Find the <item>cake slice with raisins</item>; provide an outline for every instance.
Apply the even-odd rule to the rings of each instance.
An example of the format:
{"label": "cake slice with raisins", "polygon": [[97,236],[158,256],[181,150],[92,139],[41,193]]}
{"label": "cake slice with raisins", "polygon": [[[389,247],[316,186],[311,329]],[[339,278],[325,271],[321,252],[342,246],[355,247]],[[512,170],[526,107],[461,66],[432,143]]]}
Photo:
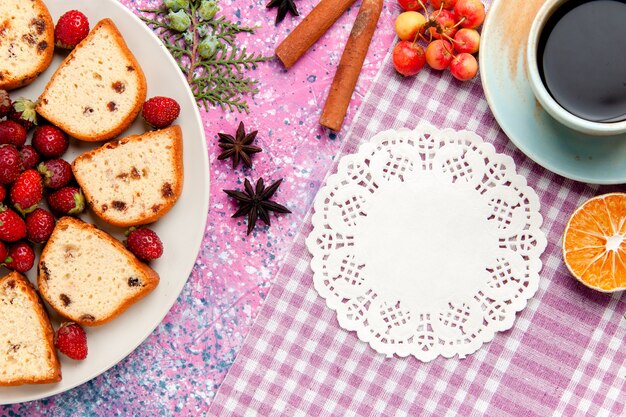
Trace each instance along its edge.
{"label": "cake slice with raisins", "polygon": [[52,77],[39,99],[36,109],[38,113],[73,137],[85,141],[98,141],[110,139],[122,133],[136,118],[146,97],[146,82],[144,73],[113,22],[109,19],[103,19],[94,27],[86,38],[78,44],[62,63]]}
{"label": "cake slice with raisins", "polygon": [[116,141],[109,142],[98,148],[84,153],[75,159],[72,165],[74,175],[82,189],[88,204],[95,214],[110,224],[125,227],[151,223],[166,214],[175,203],[181,194],[183,183],[183,139],[180,127],[176,125],[161,130],[148,132],[141,135],[130,136]]}
{"label": "cake slice with raisins", "polygon": [[2,322],[0,329],[0,386],[30,384],[54,383],[61,380],[60,365],[54,345],[54,333],[47,314],[37,294],[28,279],[15,271],[0,279],[0,315]]}
{"label": "cake slice with raisins", "polygon": [[63,217],[58,222],[42,253],[38,268],[38,288],[42,296],[54,310],[67,319],[85,326],[95,326],[110,321],[153,290],[159,283],[159,275],[148,266],[141,262],[116,239],[92,225],[71,217]]}
{"label": "cake slice with raisins", "polygon": [[42,0],[0,0],[0,89],[10,90],[24,86],[30,83],[51,64],[54,50],[54,28],[51,16]]}

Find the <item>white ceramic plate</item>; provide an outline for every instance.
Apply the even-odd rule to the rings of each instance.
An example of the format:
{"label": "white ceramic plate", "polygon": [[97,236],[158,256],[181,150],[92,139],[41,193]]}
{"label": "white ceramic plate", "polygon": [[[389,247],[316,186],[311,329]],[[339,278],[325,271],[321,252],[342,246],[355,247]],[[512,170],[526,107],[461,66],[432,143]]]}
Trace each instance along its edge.
{"label": "white ceramic plate", "polygon": [[568,178],[593,184],[614,184],[626,182],[626,134],[607,137],[597,137],[583,134],[566,127],[555,120],[544,111],[533,95],[525,68],[526,43],[533,19],[544,0],[495,0],[489,10],[482,32],[480,51],[480,68],[483,87],[490,107],[500,126],[515,145],[530,158],[547,169]]}
{"label": "white ceramic plate", "polygon": [[[203,127],[194,98],[176,63],[152,31],[131,12],[114,0],[85,1],[81,0],[47,0],[47,4],[55,23],[66,10],[77,9],[86,14],[92,27],[100,20],[107,17],[112,19],[120,31],[145,72],[148,86],[148,97],[159,95],[168,96],[177,100],[181,106],[181,113],[177,121],[183,131],[185,180],[182,194],[178,202],[168,214],[153,225],[164,244],[164,256],[150,265],[160,274],[161,282],[154,291],[110,323],[87,329],[89,354],[86,360],[79,362],[70,360],[60,354],[63,377],[61,383],[12,387],[0,387],[0,404],[16,403],[43,398],[66,391],[95,377],[121,361],[139,345],[159,324],[175,302],[185,284],[194,264],[203,237],[208,209],[209,185],[209,164]],[[32,85],[10,93],[13,98],[23,96],[36,100],[65,54],[55,53],[54,62]],[[73,141],[69,152],[64,158],[70,161],[79,153],[96,145]],[[121,239],[123,229],[113,229],[98,221],[88,213],[81,218],[93,222]],[[139,117],[124,135],[142,133],[147,129]],[[34,267],[28,275],[31,281],[35,281],[36,272]]]}

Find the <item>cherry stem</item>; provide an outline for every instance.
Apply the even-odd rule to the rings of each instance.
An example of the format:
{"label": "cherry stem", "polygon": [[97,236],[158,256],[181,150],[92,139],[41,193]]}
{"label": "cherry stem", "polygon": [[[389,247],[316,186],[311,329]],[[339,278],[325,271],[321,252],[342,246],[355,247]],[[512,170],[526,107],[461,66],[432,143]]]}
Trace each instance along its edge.
{"label": "cherry stem", "polygon": [[466,19],[465,15],[464,17],[463,17],[451,28],[454,28],[462,24]]}
{"label": "cherry stem", "polygon": [[447,33],[441,32],[440,35],[444,37],[451,42],[456,43],[458,43],[458,41],[457,41],[448,35]]}
{"label": "cherry stem", "polygon": [[[446,38],[446,39],[452,43],[460,43],[445,33],[440,33],[440,35],[441,35]],[[454,54],[453,50],[448,49],[447,44],[446,46],[444,42],[444,47],[446,51],[447,52],[453,56],[454,56]]]}

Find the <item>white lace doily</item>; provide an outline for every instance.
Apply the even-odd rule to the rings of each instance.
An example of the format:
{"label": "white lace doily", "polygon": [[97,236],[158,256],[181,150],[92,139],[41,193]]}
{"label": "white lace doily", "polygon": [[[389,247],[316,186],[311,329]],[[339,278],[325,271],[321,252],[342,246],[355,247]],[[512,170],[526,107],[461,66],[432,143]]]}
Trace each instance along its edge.
{"label": "white lace doily", "polygon": [[329,307],[336,310],[340,327],[354,331],[375,350],[386,355],[413,356],[423,361],[429,361],[440,355],[465,357],[493,338],[496,332],[511,328],[516,313],[524,308],[537,289],[541,262],[539,257],[546,247],[546,239],[540,228],[542,222],[537,195],[515,171],[515,163],[509,156],[496,153],[495,149],[475,134],[467,131],[439,130],[431,126],[421,125],[415,130],[391,130],[377,134],[355,154],[344,156],[340,161],[337,173],[330,176],[316,197],[312,231],[306,243],[313,256],[314,285]]}

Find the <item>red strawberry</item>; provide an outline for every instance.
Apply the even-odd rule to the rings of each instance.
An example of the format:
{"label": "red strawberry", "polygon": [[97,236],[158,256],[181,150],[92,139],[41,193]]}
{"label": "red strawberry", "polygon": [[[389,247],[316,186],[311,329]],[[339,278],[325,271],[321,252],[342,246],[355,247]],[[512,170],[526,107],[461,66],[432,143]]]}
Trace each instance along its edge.
{"label": "red strawberry", "polygon": [[46,210],[42,208],[36,208],[32,213],[27,214],[25,220],[28,240],[34,243],[43,243],[47,241],[52,233],[56,223],[54,216]]}
{"label": "red strawberry", "polygon": [[45,125],[37,128],[33,134],[32,143],[33,146],[42,158],[59,158],[67,151],[69,144],[69,140],[65,134],[61,130],[54,126],[50,125]]}
{"label": "red strawberry", "polygon": [[30,169],[23,172],[13,184],[10,190],[10,200],[15,209],[22,214],[29,213],[33,211],[41,200],[43,196],[43,185],[41,176],[37,170]]}
{"label": "red strawberry", "polygon": [[0,241],[0,264],[4,264],[6,261],[7,256],[8,258],[8,249],[5,243],[4,243]]}
{"label": "red strawberry", "polygon": [[27,242],[20,242],[9,246],[8,255],[4,262],[6,262],[5,266],[9,269],[22,273],[29,271],[34,266],[35,254],[33,249]]}
{"label": "red strawberry", "polygon": [[0,184],[0,203],[2,203],[6,197],[6,190],[5,186]]}
{"label": "red strawberry", "polygon": [[6,120],[0,122],[0,144],[8,144],[13,145],[19,148],[24,145],[27,137],[27,130],[23,126],[16,122],[12,120]]}
{"label": "red strawberry", "polygon": [[180,110],[179,104],[173,99],[168,97],[156,96],[146,101],[143,106],[143,116],[146,122],[155,128],[160,129],[168,126],[179,116]]}
{"label": "red strawberry", "polygon": [[5,90],[1,90],[0,88],[0,118],[7,116],[11,111],[12,109],[12,103],[9,95],[7,91]]}
{"label": "red strawberry", "polygon": [[47,200],[52,211],[59,215],[78,215],[84,211],[85,205],[84,196],[79,188],[70,186],[66,186],[48,195]]}
{"label": "red strawberry", "polygon": [[88,351],[86,334],[83,328],[73,322],[63,322],[57,331],[54,339],[55,345],[59,351],[74,360],[84,360],[87,356]]}
{"label": "red strawberry", "polygon": [[29,145],[26,145],[21,148],[19,152],[21,157],[22,168],[27,169],[34,168],[38,163],[40,158],[39,155],[33,146]]}
{"label": "red strawberry", "polygon": [[0,205],[0,240],[7,242],[14,242],[23,238],[26,236],[26,226],[24,220],[14,211],[4,205]]}
{"label": "red strawberry", "polygon": [[141,259],[147,261],[159,258],[163,252],[163,246],[161,240],[153,230],[143,227],[141,228],[131,228],[128,233],[126,241],[127,248],[136,256]]}
{"label": "red strawberry", "polygon": [[89,23],[87,18],[84,14],[77,10],[70,10],[60,17],[55,27],[55,45],[61,48],[68,49],[72,49],[88,35],[89,31]]}
{"label": "red strawberry", "polygon": [[37,114],[35,110],[35,103],[32,101],[24,98],[20,98],[13,103],[13,107],[12,111],[8,114],[8,118],[19,123],[23,126],[28,130],[34,125],[37,125]]}
{"label": "red strawberry", "polygon": [[11,145],[0,145],[0,184],[9,184],[14,182],[19,176],[22,169],[21,158],[19,153],[15,147]]}
{"label": "red strawberry", "polygon": [[53,189],[58,189],[68,184],[73,178],[71,167],[69,163],[62,159],[54,159],[42,162],[38,165],[37,169],[43,177],[44,186]]}

